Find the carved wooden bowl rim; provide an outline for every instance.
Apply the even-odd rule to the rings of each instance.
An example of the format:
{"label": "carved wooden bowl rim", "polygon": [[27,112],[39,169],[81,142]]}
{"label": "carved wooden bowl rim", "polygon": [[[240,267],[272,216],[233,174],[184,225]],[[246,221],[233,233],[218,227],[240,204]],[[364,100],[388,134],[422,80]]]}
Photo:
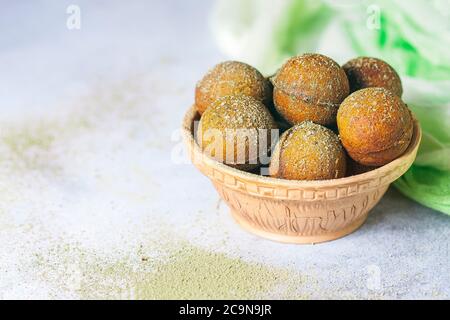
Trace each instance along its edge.
{"label": "carved wooden bowl rim", "polygon": [[373,184],[375,188],[384,185],[389,184],[406,172],[414,160],[421,140],[422,132],[419,123],[413,115],[413,124],[414,128],[411,142],[404,154],[398,158],[385,165],[365,173],[337,179],[308,181],[304,180],[290,180],[268,177],[246,172],[230,167],[204,155],[195,140],[192,130],[194,120],[199,119],[199,116],[194,105],[186,111],[183,121],[182,132],[184,140],[188,147],[192,159],[197,159],[194,161],[200,161],[200,166],[205,166],[221,173],[225,176],[233,177],[242,183],[249,183],[260,186],[265,186],[276,189],[304,190],[325,191],[353,185]]}

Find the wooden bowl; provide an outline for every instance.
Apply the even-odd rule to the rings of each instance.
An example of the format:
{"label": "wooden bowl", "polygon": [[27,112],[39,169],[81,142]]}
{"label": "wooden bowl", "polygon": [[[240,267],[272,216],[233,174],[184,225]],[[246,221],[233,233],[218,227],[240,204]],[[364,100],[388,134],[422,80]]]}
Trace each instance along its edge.
{"label": "wooden bowl", "polygon": [[408,170],[415,158],[421,138],[421,130],[418,122],[414,118],[414,132],[410,145],[402,156],[383,166],[362,174],[338,179],[315,181],[305,181],[287,180],[262,176],[237,170],[205,156],[193,138],[194,120],[199,120],[199,115],[193,106],[186,113],[183,123],[183,136],[193,163],[203,174],[210,178],[220,196],[228,205],[234,218],[242,227],[255,234],[271,240],[292,243],[317,243],[336,239],[349,234],[361,226],[366,219],[370,210],[377,204],[388,188],[390,184]]}

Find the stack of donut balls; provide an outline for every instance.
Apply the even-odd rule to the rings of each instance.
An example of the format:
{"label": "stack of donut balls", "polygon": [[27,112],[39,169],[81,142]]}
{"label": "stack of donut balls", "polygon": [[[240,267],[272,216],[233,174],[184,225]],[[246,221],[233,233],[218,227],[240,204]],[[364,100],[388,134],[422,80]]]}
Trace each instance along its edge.
{"label": "stack of donut balls", "polygon": [[[237,169],[255,173],[260,166],[269,163],[269,175],[276,178],[295,180],[319,180],[334,179],[366,172],[374,168],[387,164],[404,153],[411,141],[413,130],[413,119],[410,111],[401,98],[403,92],[400,77],[389,64],[379,59],[368,57],[358,57],[341,66],[329,57],[315,53],[296,56],[287,60],[273,77],[267,78],[250,65],[235,61],[222,62],[212,68],[197,84],[195,92],[195,107],[201,117],[195,133],[197,142],[204,154]],[[270,144],[274,129],[281,133],[276,144]],[[264,163],[263,155],[268,157]]]}

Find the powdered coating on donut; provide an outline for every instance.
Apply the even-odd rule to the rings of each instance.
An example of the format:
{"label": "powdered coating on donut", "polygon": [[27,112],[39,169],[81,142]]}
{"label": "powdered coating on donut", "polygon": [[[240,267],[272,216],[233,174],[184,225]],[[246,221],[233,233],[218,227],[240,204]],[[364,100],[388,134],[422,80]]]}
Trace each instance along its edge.
{"label": "powdered coating on donut", "polygon": [[[267,149],[270,149],[271,135],[271,129],[277,129],[276,123],[266,107],[260,101],[248,96],[225,96],[215,101],[202,115],[198,129],[197,138],[202,149],[203,150],[207,149],[209,144],[214,142],[209,139],[205,133],[209,130],[217,130],[221,133],[222,145],[222,150],[216,150],[208,155],[231,166],[247,171],[255,168],[259,166],[259,153],[255,155],[250,153],[250,149],[259,151],[260,138],[266,135]],[[237,163],[239,149],[245,153],[245,163]],[[230,151],[233,155],[232,159],[227,159],[227,145],[234,148]]]}
{"label": "powdered coating on donut", "polygon": [[349,61],[342,66],[349,80],[350,86],[350,91],[353,92],[364,88],[373,87],[382,87],[388,89],[401,98],[403,92],[401,80],[397,73],[389,64],[382,60],[370,57],[359,57]]}
{"label": "powdered coating on donut", "polygon": [[337,110],[340,104],[349,93],[349,85],[347,77],[342,68],[332,59],[320,54],[304,54],[290,59],[284,64],[273,79],[274,87],[274,102],[278,111],[290,122],[294,124],[304,121],[309,120],[322,124],[330,124],[334,123]]}
{"label": "powdered coating on donut", "polygon": [[208,71],[204,77],[197,83],[195,93],[195,101],[197,109],[201,115],[215,100],[221,97],[231,95],[245,95],[250,96],[266,104],[270,103],[272,92],[269,80],[264,77],[258,70],[247,64],[236,61],[227,61],[218,64]]}
{"label": "powdered coating on donut", "polygon": [[282,135],[276,147],[272,158],[269,172],[271,176],[287,179],[296,180],[319,180],[339,178],[345,176],[346,164],[346,155],[337,135],[329,129],[309,121],[305,121],[292,127]]}
{"label": "powdered coating on donut", "polygon": [[383,165],[391,161],[399,156],[405,151],[409,144],[412,136],[413,125],[411,113],[407,107],[400,98],[387,89],[381,88],[367,88],[355,92],[345,99],[338,110],[337,121],[340,138],[349,155],[356,161],[364,165],[375,166]]}

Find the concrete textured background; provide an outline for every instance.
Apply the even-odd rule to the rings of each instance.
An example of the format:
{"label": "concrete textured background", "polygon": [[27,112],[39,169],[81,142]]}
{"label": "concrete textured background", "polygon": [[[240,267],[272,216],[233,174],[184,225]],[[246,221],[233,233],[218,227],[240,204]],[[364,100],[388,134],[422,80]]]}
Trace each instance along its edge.
{"label": "concrete textured background", "polygon": [[[450,298],[450,221],[448,217],[408,200],[392,188],[372,211],[368,220],[358,231],[338,241],[310,246],[287,245],[267,241],[247,233],[236,225],[208,180],[181,156],[179,129],[184,112],[192,102],[195,83],[209,67],[226,58],[217,49],[209,32],[207,21],[212,2],[198,1],[44,1],[3,3],[0,17],[0,298],[43,298],[124,297],[108,293],[123,280],[115,270],[125,262],[139,274],[142,261],[163,258],[167,242],[174,238],[199,248],[270,268],[284,268],[302,276],[302,285],[295,288],[297,298],[420,298],[435,299]],[[71,4],[80,5],[82,17],[81,30],[68,30],[66,8]],[[275,289],[268,297],[282,298]]]}

